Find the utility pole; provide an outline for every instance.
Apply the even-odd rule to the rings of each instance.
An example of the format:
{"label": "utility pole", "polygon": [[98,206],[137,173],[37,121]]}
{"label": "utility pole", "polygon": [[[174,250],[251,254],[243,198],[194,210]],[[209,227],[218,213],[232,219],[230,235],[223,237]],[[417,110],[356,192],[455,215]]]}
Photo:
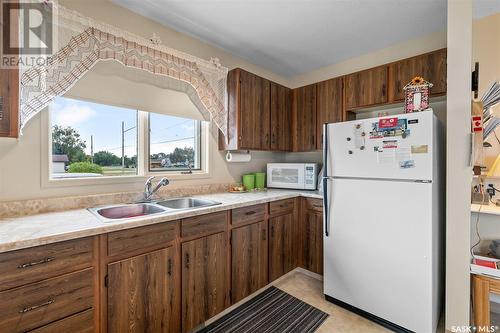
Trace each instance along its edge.
{"label": "utility pole", "polygon": [[93,135],[91,135],[91,163],[94,163],[94,146]]}
{"label": "utility pole", "polygon": [[125,146],[125,133],[131,130],[136,128],[136,126],[131,127],[127,129],[125,129],[125,124],[123,120],[121,124],[122,140],[122,172],[125,167],[125,152],[124,154]]}

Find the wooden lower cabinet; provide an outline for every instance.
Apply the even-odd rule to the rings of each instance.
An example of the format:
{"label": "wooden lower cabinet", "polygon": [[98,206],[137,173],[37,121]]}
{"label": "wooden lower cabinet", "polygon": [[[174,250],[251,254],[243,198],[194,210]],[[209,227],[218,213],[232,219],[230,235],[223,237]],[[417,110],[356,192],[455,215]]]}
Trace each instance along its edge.
{"label": "wooden lower cabinet", "polygon": [[500,280],[484,276],[474,275],[472,276],[473,298],[473,323],[485,332],[491,332],[485,328],[493,326],[500,326]]}
{"label": "wooden lower cabinet", "polygon": [[311,203],[312,199],[305,199],[303,202],[303,212],[301,220],[302,224],[302,248],[303,268],[318,274],[323,274],[323,217],[322,208],[317,209],[322,206],[322,202],[318,199],[314,199],[319,203],[312,203],[314,205],[318,206],[310,208]]}
{"label": "wooden lower cabinet", "polygon": [[267,224],[264,220],[259,222],[232,229],[231,234],[231,244],[232,262],[231,267],[232,271],[231,294],[231,302],[235,303],[263,287],[268,283],[268,259]]}
{"label": "wooden lower cabinet", "polygon": [[127,332],[180,332],[180,325],[176,311],[176,291],[174,280],[174,274],[180,273],[174,271],[175,265],[175,258],[171,247],[108,264],[108,287],[107,291],[108,321],[108,332],[122,333]]}
{"label": "wooden lower cabinet", "polygon": [[296,267],[296,256],[294,248],[294,214],[292,213],[287,214],[270,218],[269,223],[270,232],[269,241],[269,280],[273,281],[292,270]]}
{"label": "wooden lower cabinet", "polygon": [[228,293],[226,273],[227,262],[226,232],[222,232],[182,243],[182,332],[189,332],[203,323],[210,318],[224,310],[228,303]]}

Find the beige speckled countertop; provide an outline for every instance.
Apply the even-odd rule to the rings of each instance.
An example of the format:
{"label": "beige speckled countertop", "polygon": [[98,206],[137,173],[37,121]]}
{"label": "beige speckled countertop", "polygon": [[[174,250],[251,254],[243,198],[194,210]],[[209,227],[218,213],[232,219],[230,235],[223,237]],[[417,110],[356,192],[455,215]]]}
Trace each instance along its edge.
{"label": "beige speckled countertop", "polygon": [[4,252],[41,245],[62,241],[96,235],[104,233],[163,222],[175,220],[192,216],[268,202],[301,196],[316,198],[323,198],[318,192],[285,190],[270,190],[263,192],[258,192],[237,194],[229,193],[220,193],[192,196],[194,197],[208,199],[222,203],[219,205],[203,208],[167,212],[161,215],[139,217],[105,223],[86,209],[81,209],[10,218],[0,219],[0,252]]}

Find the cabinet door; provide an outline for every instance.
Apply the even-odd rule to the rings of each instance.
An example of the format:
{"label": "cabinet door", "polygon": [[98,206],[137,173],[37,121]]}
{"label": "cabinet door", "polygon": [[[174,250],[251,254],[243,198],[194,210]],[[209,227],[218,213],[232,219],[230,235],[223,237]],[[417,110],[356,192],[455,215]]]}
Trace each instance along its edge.
{"label": "cabinet door", "polygon": [[188,332],[195,328],[208,319],[221,312],[226,306],[227,295],[226,272],[227,264],[226,241],[226,233],[219,233],[213,235],[187,242],[182,244],[182,314],[183,332]]}
{"label": "cabinet door", "polygon": [[473,322],[475,326],[485,328],[493,326],[500,326],[500,281],[496,279],[484,276],[472,275],[473,297],[473,306],[474,318]]}
{"label": "cabinet door", "polygon": [[345,77],[345,87],[346,109],[348,110],[380,104],[387,103],[388,99],[387,96],[388,66],[380,66],[377,67],[351,74]]}
{"label": "cabinet door", "polygon": [[343,119],[343,79],[340,77],[317,83],[317,138],[317,149],[322,149],[323,141],[323,124],[330,123],[341,122]]}
{"label": "cabinet door", "polygon": [[294,243],[293,231],[294,213],[274,217],[269,220],[270,233],[269,244],[269,279],[271,282],[295,268],[296,264],[293,242]]}
{"label": "cabinet door", "polygon": [[18,135],[19,98],[19,69],[0,69],[0,137],[17,137]]}
{"label": "cabinet door", "polygon": [[271,144],[270,149],[273,151],[290,151],[292,148],[292,139],[291,130],[292,126],[291,101],[291,89],[285,87],[275,83],[271,83],[271,105],[270,109],[271,115]]}
{"label": "cabinet door", "polygon": [[431,91],[431,95],[440,95],[446,93],[446,65],[447,49],[442,49],[440,50],[425,54],[402,60],[391,64],[389,70],[389,82],[391,83],[389,89],[389,101],[400,101],[404,99],[404,86],[416,76],[420,76],[433,84]]}
{"label": "cabinet door", "polygon": [[232,302],[235,303],[263,287],[267,284],[268,276],[268,270],[267,231],[266,222],[262,221],[241,227],[232,230],[231,240],[232,262],[232,277],[231,290]]}
{"label": "cabinet door", "polygon": [[323,274],[323,218],[322,213],[315,210],[310,209],[305,211],[305,217],[303,221],[305,224],[305,230],[303,243],[304,268],[308,270],[319,274]]}
{"label": "cabinet door", "polygon": [[172,247],[123,260],[108,265],[108,332],[115,332],[119,333],[128,332],[176,332],[180,330],[176,297],[176,287],[174,281],[175,267]]}
{"label": "cabinet door", "polygon": [[312,151],[316,149],[316,142],[317,138],[316,133],[316,84],[294,89],[294,95],[295,129],[295,151]]}
{"label": "cabinet door", "polygon": [[239,145],[241,149],[269,150],[270,145],[270,81],[248,72],[241,70],[240,79],[240,93],[239,124],[240,128],[239,139]]}

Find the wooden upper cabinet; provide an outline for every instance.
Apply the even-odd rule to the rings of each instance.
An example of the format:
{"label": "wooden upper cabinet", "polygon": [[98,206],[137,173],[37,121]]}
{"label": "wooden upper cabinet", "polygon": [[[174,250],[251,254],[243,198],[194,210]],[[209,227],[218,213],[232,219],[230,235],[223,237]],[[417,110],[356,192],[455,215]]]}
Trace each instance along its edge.
{"label": "wooden upper cabinet", "polygon": [[178,289],[176,285],[174,276],[181,273],[175,270],[175,257],[172,248],[168,248],[108,264],[108,297],[107,301],[108,307],[108,332],[180,332],[180,324],[177,305]]}
{"label": "wooden upper cabinet", "polygon": [[388,84],[388,66],[385,65],[350,74],[345,77],[345,101],[347,110],[353,110],[358,108],[367,107],[375,105],[383,104],[388,102],[387,88]]}
{"label": "wooden upper cabinet", "polygon": [[229,72],[228,77],[228,91],[229,143],[226,143],[223,135],[219,135],[219,149],[226,149],[234,150],[238,149],[261,150],[269,150],[270,146],[270,81],[238,68]]}
{"label": "wooden upper cabinet", "polygon": [[288,151],[292,150],[292,137],[291,130],[292,126],[291,89],[272,82],[271,83],[270,111],[271,117],[271,130],[270,128],[271,137],[270,150],[275,151]]}
{"label": "wooden upper cabinet", "polygon": [[0,137],[18,137],[18,130],[19,122],[18,124],[19,110],[19,73],[18,69],[0,69]]}
{"label": "wooden upper cabinet", "polygon": [[404,86],[416,76],[420,76],[433,84],[431,91],[431,95],[441,95],[446,93],[446,86],[447,48],[435,51],[395,62],[389,65],[389,101],[400,101],[404,99]]}
{"label": "wooden upper cabinet", "polygon": [[318,139],[316,145],[317,149],[322,149],[323,141],[323,125],[326,123],[334,123],[343,121],[343,78],[340,77],[317,83],[317,128],[316,130]]}
{"label": "wooden upper cabinet", "polygon": [[294,151],[311,151],[316,150],[317,137],[316,130],[316,84],[306,86],[294,89],[293,92],[294,132]]}

